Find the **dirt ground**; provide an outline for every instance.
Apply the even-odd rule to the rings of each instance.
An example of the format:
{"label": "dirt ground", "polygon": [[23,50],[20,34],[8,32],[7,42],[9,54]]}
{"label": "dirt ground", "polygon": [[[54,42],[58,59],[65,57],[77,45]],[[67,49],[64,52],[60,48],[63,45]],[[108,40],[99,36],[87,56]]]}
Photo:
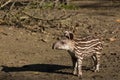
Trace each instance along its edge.
{"label": "dirt ground", "polygon": [[[52,46],[53,42],[57,39],[54,37],[56,37],[62,33],[62,30],[54,29],[56,28],[51,28],[47,29],[47,33],[31,32],[27,30],[21,28],[17,28],[14,26],[10,26],[0,25],[0,63],[1,67],[0,76],[0,80],[81,80],[76,76],[72,75],[72,69],[71,67],[72,65],[70,57],[67,53],[66,51],[52,50]],[[93,72],[88,69],[92,66],[92,62],[90,58],[85,59],[83,62],[83,67],[84,65],[83,72],[83,80],[119,80],[120,78],[120,21],[119,23],[120,17],[120,4],[116,6],[115,6],[110,3],[105,3],[104,6],[101,3],[100,5],[96,4],[98,6],[93,6],[94,0],[93,3],[88,4],[84,2],[84,6],[83,4],[80,5],[80,9],[74,11],[80,12],[79,14],[74,17],[74,18],[79,20],[80,23],[77,30],[75,31],[76,35],[84,36],[86,32],[89,35],[95,35],[95,33],[99,34],[102,39],[103,39],[104,43],[104,48],[102,52],[100,71],[101,72],[95,73]],[[41,37],[47,37],[47,42],[42,41]],[[48,36],[45,35],[47,34]]]}

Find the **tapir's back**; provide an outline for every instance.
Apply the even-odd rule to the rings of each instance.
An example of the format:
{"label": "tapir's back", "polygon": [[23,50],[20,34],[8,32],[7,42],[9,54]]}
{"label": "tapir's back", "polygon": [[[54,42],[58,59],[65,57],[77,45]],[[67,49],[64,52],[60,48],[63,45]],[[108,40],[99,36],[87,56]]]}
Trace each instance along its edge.
{"label": "tapir's back", "polygon": [[86,38],[82,38],[74,39],[75,42],[74,51],[77,56],[82,56],[80,57],[86,56],[90,56],[96,53],[100,53],[100,52],[102,49],[102,43],[99,39],[88,37]]}

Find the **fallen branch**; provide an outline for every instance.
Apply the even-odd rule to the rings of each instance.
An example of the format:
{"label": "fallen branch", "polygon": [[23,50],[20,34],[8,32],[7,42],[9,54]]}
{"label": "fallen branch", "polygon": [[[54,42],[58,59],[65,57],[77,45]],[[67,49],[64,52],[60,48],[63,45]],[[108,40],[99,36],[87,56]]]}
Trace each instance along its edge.
{"label": "fallen branch", "polygon": [[[44,20],[39,18],[29,15],[31,14],[27,14],[27,13],[22,11],[22,13],[31,18],[35,20]],[[45,19],[44,21],[46,21]]]}
{"label": "fallen branch", "polygon": [[68,16],[63,15],[58,18],[54,19],[51,19],[51,21],[56,20],[63,20],[69,18],[78,14],[79,13],[74,13],[76,14],[72,14],[66,15]]}
{"label": "fallen branch", "polygon": [[8,1],[1,5],[0,8],[0,9],[4,7],[11,2],[12,2],[12,0],[8,0]]}
{"label": "fallen branch", "polygon": [[32,16],[29,14],[25,12],[21,12],[23,13],[31,18],[36,20],[49,21],[51,21],[62,20],[72,17],[70,16],[74,16],[78,14],[79,13],[72,14],[66,15],[68,16],[63,15],[58,18],[50,19],[43,19],[33,16]]}

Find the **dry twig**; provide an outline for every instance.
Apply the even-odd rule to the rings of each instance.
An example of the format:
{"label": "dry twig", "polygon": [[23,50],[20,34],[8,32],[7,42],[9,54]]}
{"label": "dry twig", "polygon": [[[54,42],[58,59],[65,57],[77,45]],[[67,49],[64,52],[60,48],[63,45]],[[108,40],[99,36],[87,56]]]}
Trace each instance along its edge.
{"label": "dry twig", "polygon": [[0,8],[0,9],[4,7],[12,1],[13,0],[8,0],[8,1],[1,5]]}

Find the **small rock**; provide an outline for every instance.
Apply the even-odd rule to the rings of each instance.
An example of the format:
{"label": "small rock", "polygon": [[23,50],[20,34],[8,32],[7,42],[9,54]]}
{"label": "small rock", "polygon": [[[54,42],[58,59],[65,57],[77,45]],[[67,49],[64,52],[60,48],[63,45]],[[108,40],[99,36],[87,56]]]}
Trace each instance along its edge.
{"label": "small rock", "polygon": [[48,41],[47,39],[41,39],[41,41],[45,42],[49,42]]}
{"label": "small rock", "polygon": [[0,67],[0,71],[2,71],[3,67],[1,65]]}

